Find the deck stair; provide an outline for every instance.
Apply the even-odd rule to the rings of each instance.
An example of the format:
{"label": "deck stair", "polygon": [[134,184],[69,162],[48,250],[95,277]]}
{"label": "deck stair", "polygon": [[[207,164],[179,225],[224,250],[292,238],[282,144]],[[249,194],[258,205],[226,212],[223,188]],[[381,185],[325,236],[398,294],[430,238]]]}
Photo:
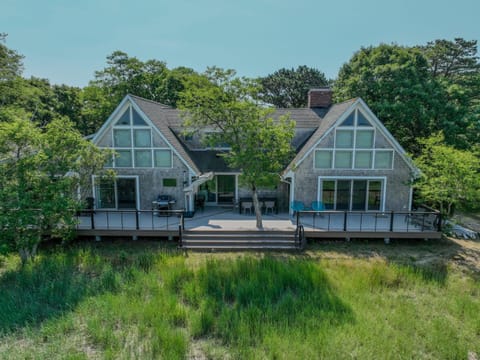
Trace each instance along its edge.
{"label": "deck stair", "polygon": [[279,250],[291,250],[298,249],[295,239],[295,231],[274,231],[268,230],[260,231],[252,230],[248,231],[236,230],[187,230],[183,232],[182,241],[182,248],[187,249],[210,250],[216,249],[219,250],[233,250],[256,249],[262,250],[266,249]]}

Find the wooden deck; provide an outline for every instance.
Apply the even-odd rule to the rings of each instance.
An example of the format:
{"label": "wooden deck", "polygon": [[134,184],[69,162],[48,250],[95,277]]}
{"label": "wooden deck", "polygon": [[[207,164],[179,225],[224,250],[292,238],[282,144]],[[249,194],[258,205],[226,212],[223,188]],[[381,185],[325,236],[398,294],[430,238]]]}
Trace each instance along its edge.
{"label": "wooden deck", "polygon": [[[421,216],[406,212],[400,213],[332,212],[314,212],[304,211],[293,217],[286,213],[263,215],[264,231],[280,231],[291,232],[296,230],[298,223],[304,226],[306,238],[422,238],[437,239],[441,237],[441,233],[432,222],[430,217],[425,215]],[[192,218],[182,217],[174,212],[168,216],[151,211],[97,211],[93,214],[84,213],[78,216],[77,236],[120,236],[171,237],[178,236],[180,227],[187,231],[257,231],[255,224],[255,216],[241,214],[230,208],[207,208],[202,212],[197,212]]]}

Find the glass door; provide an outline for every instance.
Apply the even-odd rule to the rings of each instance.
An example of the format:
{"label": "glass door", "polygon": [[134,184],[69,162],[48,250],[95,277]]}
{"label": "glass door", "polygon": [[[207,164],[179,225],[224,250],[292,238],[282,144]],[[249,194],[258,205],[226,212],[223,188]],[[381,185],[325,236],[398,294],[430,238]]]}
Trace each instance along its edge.
{"label": "glass door", "polygon": [[217,175],[217,188],[218,204],[232,204],[235,196],[235,175]]}
{"label": "glass door", "polygon": [[207,205],[212,205],[217,204],[217,178],[215,177],[212,179],[207,181],[199,186],[199,188],[198,195],[204,198]]}
{"label": "glass door", "polygon": [[117,193],[118,203],[117,205],[118,209],[136,209],[136,179],[128,178],[120,178],[116,180],[117,188]]}
{"label": "glass door", "polygon": [[96,208],[101,209],[116,209],[115,183],[112,179],[101,179],[99,180],[95,180],[96,183],[95,190]]}

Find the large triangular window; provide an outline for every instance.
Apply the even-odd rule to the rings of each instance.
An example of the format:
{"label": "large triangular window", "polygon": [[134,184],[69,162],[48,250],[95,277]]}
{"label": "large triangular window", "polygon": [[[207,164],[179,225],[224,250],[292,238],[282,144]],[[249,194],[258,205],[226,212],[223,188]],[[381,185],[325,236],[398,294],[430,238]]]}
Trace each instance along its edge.
{"label": "large triangular window", "polygon": [[138,113],[135,109],[132,108],[132,117],[133,125],[136,126],[147,126],[147,125],[143,119]]}
{"label": "large triangular window", "polygon": [[371,127],[372,126],[370,123],[363,114],[360,110],[357,110],[357,126],[367,126]]}
{"label": "large triangular window", "polygon": [[342,123],[340,126],[354,126],[355,116],[355,112],[352,112]]}
{"label": "large triangular window", "polygon": [[117,126],[130,125],[130,108],[127,108],[126,110],[119,119],[116,123]]}

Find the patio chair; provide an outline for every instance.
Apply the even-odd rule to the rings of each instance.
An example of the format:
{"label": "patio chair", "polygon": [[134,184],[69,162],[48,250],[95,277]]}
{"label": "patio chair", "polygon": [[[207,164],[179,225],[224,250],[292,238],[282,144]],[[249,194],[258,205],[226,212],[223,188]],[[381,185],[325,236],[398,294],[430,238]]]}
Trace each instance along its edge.
{"label": "patio chair", "polygon": [[318,211],[317,215],[323,217],[323,216],[320,212],[325,210],[325,206],[324,206],[323,202],[319,201],[313,201],[311,204],[311,206],[312,210],[317,211]]}
{"label": "patio chair", "polygon": [[242,210],[242,212],[247,213],[247,209],[250,214],[254,213],[252,211],[252,209],[253,203],[251,202],[242,202],[241,206]]}
{"label": "patio chair", "polygon": [[275,205],[275,201],[265,201],[264,203],[265,211],[265,215],[267,214],[269,209],[270,209],[273,216]]}
{"label": "patio chair", "polygon": [[301,211],[305,209],[305,207],[302,201],[293,201],[291,205],[291,209],[293,210],[293,215],[294,215],[299,211]]}

